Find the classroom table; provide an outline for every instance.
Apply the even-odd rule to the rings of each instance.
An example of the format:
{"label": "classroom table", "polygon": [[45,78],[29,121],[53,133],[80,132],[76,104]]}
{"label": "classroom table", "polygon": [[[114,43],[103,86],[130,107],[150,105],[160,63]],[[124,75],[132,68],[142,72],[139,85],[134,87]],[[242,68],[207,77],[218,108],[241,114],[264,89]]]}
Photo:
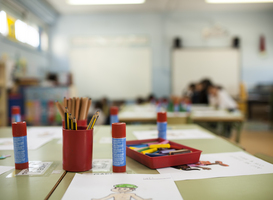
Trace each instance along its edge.
{"label": "classroom table", "polygon": [[[273,195],[272,184],[273,186],[273,174],[264,174],[262,175],[236,176],[232,177],[227,177],[204,179],[195,180],[175,181],[176,185],[184,200],[208,199],[213,200],[225,200],[236,199],[240,200],[272,199]],[[215,153],[232,152],[243,151],[242,149],[217,136],[212,139],[200,139],[178,140],[173,140],[176,142],[202,150],[205,153]],[[111,137],[110,126],[96,126],[94,133],[94,140],[93,157],[97,159],[111,159],[112,155],[111,144],[100,144],[99,142],[102,137]],[[52,194],[49,199],[54,200],[61,199],[76,173],[67,172],[63,179]],[[127,173],[146,174],[158,174],[157,170],[150,169],[134,160],[128,157],[127,158]],[[152,130],[156,129],[156,125],[127,125],[126,129],[127,133],[127,140],[134,140],[137,138],[133,135],[133,131],[148,130]],[[168,126],[172,129],[201,129],[211,134],[213,134],[197,125],[180,125],[178,126]],[[83,172],[83,174],[88,173],[92,173],[92,171],[87,172]]]}
{"label": "classroom table", "polygon": [[[151,124],[156,123],[157,119],[157,111],[164,111],[164,109],[162,108],[157,108],[156,105],[148,104],[138,105],[134,104],[132,105],[128,105],[122,106],[121,110],[118,115],[119,121],[121,121],[127,123],[147,123]],[[170,124],[178,123],[183,124],[187,123],[189,114],[186,112],[168,112],[167,115],[167,122]]]}
{"label": "classroom table", "polygon": [[204,110],[200,111],[193,111],[190,115],[190,122],[195,123],[203,123],[214,122],[219,124],[219,123],[223,125],[223,124],[228,123],[235,127],[236,129],[236,137],[235,139],[238,144],[240,141],[241,131],[245,118],[243,114],[239,111],[229,112],[225,110],[208,110],[202,111]]}
{"label": "classroom table", "polygon": [[145,104],[141,105],[133,104],[131,105],[126,105],[122,106],[120,111],[118,114],[119,121],[121,121],[127,123],[155,123],[157,115],[156,114],[156,106],[151,104]]}
{"label": "classroom table", "polygon": [[[14,176],[22,170],[17,170],[13,169],[5,173],[0,175],[0,199],[27,199],[31,200],[44,199],[48,197],[52,192],[58,184],[62,179],[66,172],[62,168],[62,145],[58,143],[59,139],[54,139],[35,150],[28,150],[29,161],[36,161],[53,162],[49,169],[42,175],[38,175],[32,176],[28,175],[24,176]],[[14,166],[14,154],[13,150],[0,150],[0,155],[7,154],[12,156],[7,158],[0,160],[0,166]],[[0,128],[0,138],[12,137],[12,132],[11,127]]]}

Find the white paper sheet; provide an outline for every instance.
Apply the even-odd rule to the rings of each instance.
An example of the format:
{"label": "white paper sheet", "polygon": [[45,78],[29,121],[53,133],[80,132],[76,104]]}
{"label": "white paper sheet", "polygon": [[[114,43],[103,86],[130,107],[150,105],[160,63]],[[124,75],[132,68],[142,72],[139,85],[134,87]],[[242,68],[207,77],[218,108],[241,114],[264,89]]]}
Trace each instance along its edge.
{"label": "white paper sheet", "polygon": [[17,175],[40,175],[44,174],[49,167],[50,167],[53,162],[49,162],[35,161],[30,161],[29,164],[29,168],[21,170]]}
{"label": "white paper sheet", "polygon": [[0,174],[2,174],[6,172],[12,170],[10,169],[14,169],[14,167],[10,166],[0,166]]}
{"label": "white paper sheet", "polygon": [[260,159],[248,154],[244,152],[234,152],[230,153],[226,153],[206,154],[202,154],[199,161],[209,161],[213,163],[216,161],[221,161],[225,164],[229,165],[228,167],[217,165],[211,165],[205,166],[211,168],[211,170],[195,170],[189,171],[179,170],[171,167],[158,169],[156,170],[161,174],[167,174],[171,176],[175,181],[181,180],[198,179],[212,178],[221,177],[238,176],[247,175],[264,174],[273,173],[273,165]]}
{"label": "white paper sheet", "polygon": [[[167,139],[169,140],[188,139],[212,139],[216,137],[213,135],[198,129],[183,129],[181,130],[167,130]],[[151,130],[147,131],[134,131],[133,133],[136,137],[138,140],[149,139],[157,138],[158,136],[158,131],[156,130]]]}
{"label": "white paper sheet", "polygon": [[[77,199],[86,200],[112,199],[119,200],[137,200],[133,197],[136,195],[141,198],[136,199],[151,200],[183,200],[173,180],[169,177],[164,175],[144,174],[124,174],[102,175],[86,175],[76,174],[67,190],[62,199],[65,200],[73,200]],[[128,184],[136,186],[135,190],[128,192],[123,192],[129,190],[128,187],[118,187],[114,190],[114,186],[121,184]],[[119,189],[120,193],[116,191]],[[121,196],[123,198],[117,198]],[[115,198],[111,198],[112,197],[116,196]],[[108,196],[109,198],[104,198]]]}
{"label": "white paper sheet", "polygon": [[103,144],[103,143],[107,144],[111,144],[112,142],[112,137],[102,137],[99,142],[99,143]]}
{"label": "white paper sheet", "polygon": [[[30,150],[34,150],[40,147],[48,142],[52,140],[52,138],[44,138],[32,137],[28,137],[27,139],[28,149]],[[13,150],[13,138],[0,138],[0,150]]]}
{"label": "white paper sheet", "polygon": [[94,172],[106,172],[111,170],[112,164],[112,159],[93,159],[92,163],[92,167],[91,171]]}
{"label": "white paper sheet", "polygon": [[[28,149],[30,150],[34,150],[40,147],[53,139],[58,138],[62,138],[62,128],[60,127],[31,127],[27,129],[27,135]],[[9,138],[0,138],[0,150],[13,150],[13,138],[11,137]]]}
{"label": "white paper sheet", "polygon": [[49,126],[51,127],[32,127],[28,128],[27,133],[27,134],[29,137],[34,136],[36,136],[40,138],[49,138],[49,137],[53,139],[57,138],[62,138],[62,127],[60,126],[53,127]]}

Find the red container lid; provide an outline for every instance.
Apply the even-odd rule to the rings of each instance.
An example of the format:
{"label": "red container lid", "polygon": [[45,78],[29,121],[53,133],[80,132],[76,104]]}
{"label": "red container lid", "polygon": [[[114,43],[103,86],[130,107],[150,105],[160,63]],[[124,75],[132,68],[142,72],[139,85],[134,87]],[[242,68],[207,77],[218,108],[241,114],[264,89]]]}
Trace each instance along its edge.
{"label": "red container lid", "polygon": [[126,123],[113,123],[112,126],[112,137],[115,138],[122,138],[126,137]]}
{"label": "red container lid", "polygon": [[19,137],[26,136],[27,134],[26,122],[13,122],[12,125],[12,131],[13,137]]}
{"label": "red container lid", "polygon": [[110,109],[110,115],[117,115],[118,113],[118,109],[119,111],[118,107],[114,106],[113,105]]}
{"label": "red container lid", "polygon": [[19,114],[20,114],[20,107],[18,106],[12,106],[12,115]]}
{"label": "red container lid", "polygon": [[167,113],[165,112],[158,112],[157,115],[157,122],[166,122],[167,120]]}

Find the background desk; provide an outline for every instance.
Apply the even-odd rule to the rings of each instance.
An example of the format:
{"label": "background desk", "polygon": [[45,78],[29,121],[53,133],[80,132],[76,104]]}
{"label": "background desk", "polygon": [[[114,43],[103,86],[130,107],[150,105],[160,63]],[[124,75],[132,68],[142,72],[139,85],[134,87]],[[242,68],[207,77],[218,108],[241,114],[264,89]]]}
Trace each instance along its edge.
{"label": "background desk", "polygon": [[[10,171],[0,175],[0,199],[6,200],[7,199],[17,199],[32,200],[45,199],[52,191],[65,174],[65,172],[62,168],[62,145],[58,143],[58,139],[54,139],[41,147],[35,150],[28,150],[29,161],[44,161],[53,162],[50,168],[46,171],[44,175],[38,176],[18,176],[7,178],[7,176],[14,172],[18,173],[21,170],[10,170]],[[0,155],[5,154],[9,154],[12,156],[0,161],[0,165],[7,166],[14,166],[14,154],[13,150],[1,150]],[[11,128],[0,128],[0,138],[8,137],[12,137],[12,132]],[[57,173],[48,173],[55,169]]]}
{"label": "background desk", "polygon": [[[121,110],[118,115],[119,121],[121,121],[127,123],[146,123],[155,124],[157,120],[157,109],[155,105],[149,104],[146,104],[142,105],[126,105],[121,108]],[[184,112],[168,112],[167,115],[167,120],[168,124],[186,124],[188,121],[188,113]]]}
{"label": "background desk", "polygon": [[[175,182],[184,200],[194,200],[198,199],[225,200],[236,199],[240,200],[245,199],[249,200],[266,199],[272,199],[273,195],[272,184],[273,186],[273,174],[268,174],[264,175],[255,175],[247,176],[227,177],[195,180],[177,181]],[[196,148],[201,150],[205,153],[214,153],[231,152],[242,151],[242,149],[217,136],[213,139],[202,139],[180,140],[173,140],[176,142]],[[103,137],[110,137],[110,126],[102,126],[100,127],[96,127],[94,135],[94,145],[93,154],[94,158],[101,158],[110,159],[112,156],[112,148],[111,144],[99,144],[99,140]],[[152,170],[132,159],[127,156],[127,173],[148,174],[158,174],[157,170]],[[72,180],[75,174],[75,173],[68,172],[55,190],[50,198],[54,200],[61,199]],[[135,131],[155,129],[157,126],[145,125],[139,126],[127,125],[126,129],[127,131],[127,140],[135,140],[136,138],[132,133]],[[196,125],[182,125],[178,126],[170,126],[174,129],[180,129],[199,128],[205,131],[207,131]],[[91,172],[84,172],[86,173],[92,173]]]}
{"label": "background desk", "polygon": [[[193,123],[214,122],[223,124],[226,123],[231,123],[236,129],[236,142],[240,142],[241,129],[245,118],[244,118],[243,114],[239,111],[234,112],[230,112],[222,110],[218,111],[195,111],[191,113],[190,117],[190,121]],[[221,136],[221,131],[220,134]]]}

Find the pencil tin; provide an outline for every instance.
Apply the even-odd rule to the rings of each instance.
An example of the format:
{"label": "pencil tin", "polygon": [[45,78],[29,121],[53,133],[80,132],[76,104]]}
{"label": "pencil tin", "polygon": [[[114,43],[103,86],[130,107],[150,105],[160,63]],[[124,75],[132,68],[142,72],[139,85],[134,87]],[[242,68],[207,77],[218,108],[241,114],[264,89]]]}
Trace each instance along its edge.
{"label": "pencil tin", "polygon": [[[87,126],[87,119],[83,120],[77,120],[77,126]],[[63,119],[62,122],[62,127],[65,128],[65,123]]]}
{"label": "pencil tin", "polygon": [[76,172],[81,172],[90,170],[92,167],[92,163],[93,141],[93,130],[94,129],[86,130],[86,126],[78,126],[78,130],[68,130],[63,128],[63,169],[67,171]]}
{"label": "pencil tin", "polygon": [[167,142],[172,146],[170,147],[174,147],[177,149],[188,149],[192,151],[191,153],[180,154],[174,155],[169,155],[157,157],[152,157],[148,156],[136,151],[129,148],[128,145],[134,145],[146,143],[156,142],[160,142],[167,141],[161,138],[156,138],[158,139],[137,140],[129,141],[126,142],[126,155],[152,169],[162,168],[167,167],[180,165],[196,163],[199,162],[199,159],[202,151],[197,149],[196,149],[180,144],[171,141]]}

